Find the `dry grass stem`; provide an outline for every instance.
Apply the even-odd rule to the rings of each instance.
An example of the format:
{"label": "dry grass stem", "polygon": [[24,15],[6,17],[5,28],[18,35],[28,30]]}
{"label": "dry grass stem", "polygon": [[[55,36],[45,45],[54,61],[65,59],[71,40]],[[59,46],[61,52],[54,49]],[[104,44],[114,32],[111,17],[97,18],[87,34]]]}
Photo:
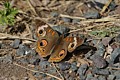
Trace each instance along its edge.
{"label": "dry grass stem", "polygon": [[9,39],[19,39],[26,40],[34,42],[36,42],[36,40],[35,39],[25,38],[19,36],[9,35],[11,34],[0,33],[0,40]]}
{"label": "dry grass stem", "polygon": [[60,14],[60,17],[64,17],[68,18],[75,19],[85,20],[87,18],[79,17],[70,16],[68,15]]}
{"label": "dry grass stem", "polygon": [[64,78],[61,74],[56,67],[54,63],[51,64],[53,65],[55,69],[61,77],[62,79],[63,80],[64,80]]}

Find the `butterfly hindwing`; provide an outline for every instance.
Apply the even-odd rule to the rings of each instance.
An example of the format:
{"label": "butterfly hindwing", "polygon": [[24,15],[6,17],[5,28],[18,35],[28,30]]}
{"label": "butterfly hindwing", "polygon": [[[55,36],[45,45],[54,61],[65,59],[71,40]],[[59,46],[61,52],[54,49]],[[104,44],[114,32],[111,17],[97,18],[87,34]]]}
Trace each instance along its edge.
{"label": "butterfly hindwing", "polygon": [[84,40],[82,38],[74,36],[68,36],[64,38],[63,39],[63,35],[60,42],[60,43],[56,45],[49,59],[49,62],[58,62],[64,59],[66,56],[68,52],[73,52],[76,48],[82,44]]}

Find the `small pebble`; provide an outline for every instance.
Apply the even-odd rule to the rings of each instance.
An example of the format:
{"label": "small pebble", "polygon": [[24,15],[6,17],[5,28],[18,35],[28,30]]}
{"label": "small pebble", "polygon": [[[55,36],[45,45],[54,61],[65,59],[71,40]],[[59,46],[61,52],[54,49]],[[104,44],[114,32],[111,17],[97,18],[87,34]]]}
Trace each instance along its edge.
{"label": "small pebble", "polygon": [[100,18],[100,14],[96,11],[91,11],[84,14],[85,19],[86,18],[89,19],[96,19]]}
{"label": "small pebble", "polygon": [[7,54],[9,55],[6,55],[2,57],[0,57],[0,61],[2,61],[6,63],[12,63],[13,58],[12,58],[11,54]]}
{"label": "small pebble", "polygon": [[115,36],[115,41],[119,43],[120,43],[120,33],[116,38]]}
{"label": "small pebble", "polygon": [[73,18],[72,23],[76,23],[80,22],[80,19],[74,19]]}
{"label": "small pebble", "polygon": [[91,41],[93,42],[92,43],[95,45],[99,42],[99,41],[95,39]]}
{"label": "small pebble", "polygon": [[114,73],[114,74],[116,78],[116,79],[120,79],[120,70],[116,70]]}
{"label": "small pebble", "polygon": [[78,67],[77,66],[77,62],[73,62],[72,64],[71,62],[71,68],[73,72],[76,71],[77,71]]}
{"label": "small pebble", "polygon": [[50,68],[49,73],[51,73],[55,74],[56,72],[56,68],[55,70],[52,66],[52,68]]}
{"label": "small pebble", "polygon": [[117,5],[116,5],[115,1],[112,1],[109,6],[108,5],[109,10],[115,10]]}
{"label": "small pebble", "polygon": [[43,69],[48,68],[50,65],[51,64],[47,61],[40,61],[39,66]]}
{"label": "small pebble", "polygon": [[18,48],[21,42],[21,40],[19,39],[15,39],[14,42],[13,41],[10,45],[14,48],[16,48],[14,49]]}
{"label": "small pebble", "polygon": [[51,12],[51,16],[54,17],[58,17],[60,15],[56,12]]}
{"label": "small pebble", "polygon": [[32,74],[36,77],[38,77],[43,74],[40,73],[36,73]]}
{"label": "small pebble", "polygon": [[61,62],[63,63],[59,63],[59,66],[60,70],[64,71],[70,69],[71,64],[67,62]]}
{"label": "small pebble", "polygon": [[101,49],[98,49],[95,53],[95,55],[104,56],[105,53],[105,49],[99,48]]}
{"label": "small pebble", "polygon": [[110,55],[110,59],[112,63],[116,63],[119,62],[120,52],[120,48],[118,48],[114,49],[114,50]]}
{"label": "small pebble", "polygon": [[85,78],[85,74],[88,68],[88,65],[86,64],[82,64],[79,68],[77,72],[79,74],[80,80],[84,80]]}
{"label": "small pebble", "polygon": [[27,59],[23,58],[22,57],[19,61],[24,64],[28,64],[29,62]]}
{"label": "small pebble", "polygon": [[39,65],[40,59],[38,58],[33,57],[29,59],[29,63],[35,65]]}
{"label": "small pebble", "polygon": [[108,75],[107,80],[114,80],[115,79],[115,75]]}
{"label": "small pebble", "polygon": [[97,48],[99,49],[103,48],[101,49],[105,49],[105,47],[103,43],[101,42],[100,41],[97,45]]}
{"label": "small pebble", "polygon": [[109,70],[105,69],[101,69],[93,68],[92,72],[94,73],[92,74],[104,75],[109,75],[110,74]]}
{"label": "small pebble", "polygon": [[106,60],[102,57],[98,55],[94,55],[93,59],[92,57],[93,63],[97,68],[105,68],[107,65]]}
{"label": "small pebble", "polygon": [[92,75],[94,74],[88,73],[86,79],[87,80],[93,80],[94,76]]}
{"label": "small pebble", "polygon": [[98,49],[95,53],[95,55],[104,56],[105,51],[105,47],[101,41],[97,46],[97,50]]}
{"label": "small pebble", "polygon": [[58,26],[54,26],[52,27],[56,32],[57,30],[60,34],[64,34],[69,32],[70,30],[71,29],[65,26],[60,25]]}
{"label": "small pebble", "polygon": [[53,77],[51,78],[49,79],[51,80],[57,80],[57,79]]}
{"label": "small pebble", "polygon": [[112,39],[113,38],[107,37],[106,37],[102,39],[102,43],[104,44],[104,46],[110,45],[109,44]]}
{"label": "small pebble", "polygon": [[90,50],[92,51],[89,51],[89,52],[85,54],[85,58],[88,59],[89,59],[94,52],[95,51]]}
{"label": "small pebble", "polygon": [[65,22],[69,22],[68,23],[72,22],[72,19],[64,17],[61,19]]}
{"label": "small pebble", "polygon": [[98,80],[106,80],[106,77],[101,75],[98,77]]}
{"label": "small pebble", "polygon": [[16,53],[17,55],[21,56],[26,55],[32,53],[32,50],[25,45],[21,44],[20,44],[18,49]]}

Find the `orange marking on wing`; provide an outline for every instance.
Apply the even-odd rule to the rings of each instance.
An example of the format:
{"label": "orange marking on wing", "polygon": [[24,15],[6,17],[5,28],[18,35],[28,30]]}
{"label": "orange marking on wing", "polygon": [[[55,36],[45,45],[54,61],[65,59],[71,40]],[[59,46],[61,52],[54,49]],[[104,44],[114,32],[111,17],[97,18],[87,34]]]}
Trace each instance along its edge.
{"label": "orange marking on wing", "polygon": [[70,38],[66,38],[66,41],[70,40],[68,39]]}
{"label": "orange marking on wing", "polygon": [[72,41],[72,37],[70,37],[70,43]]}
{"label": "orange marking on wing", "polygon": [[55,33],[55,32],[53,30],[52,35],[53,37]]}
{"label": "orange marking on wing", "polygon": [[49,29],[48,32],[51,32],[52,30],[53,29]]}

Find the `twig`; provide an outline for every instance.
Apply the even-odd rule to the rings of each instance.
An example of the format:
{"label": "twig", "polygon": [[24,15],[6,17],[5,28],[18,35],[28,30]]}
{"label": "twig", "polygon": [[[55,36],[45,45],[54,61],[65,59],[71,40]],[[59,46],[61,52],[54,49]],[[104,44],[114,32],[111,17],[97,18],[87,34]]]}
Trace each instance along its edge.
{"label": "twig", "polygon": [[61,14],[60,13],[60,17],[64,17],[68,18],[75,19],[85,20],[85,18],[81,17],[76,17],[67,15]]}
{"label": "twig", "polygon": [[109,67],[107,68],[118,70],[120,70],[120,68]]}
{"label": "twig", "polygon": [[62,79],[63,80],[64,80],[64,78],[61,74],[56,67],[54,63],[51,64],[53,65],[55,69],[61,77]]}
{"label": "twig", "polygon": [[104,18],[98,19],[92,19],[84,21],[79,22],[81,23],[85,23],[96,22],[107,22],[112,21],[116,21],[116,19],[112,17],[108,17],[110,16]]}
{"label": "twig", "polygon": [[30,69],[18,64],[14,62],[13,64],[20,67],[25,69],[36,73],[40,73],[45,74],[51,77],[53,77],[59,80],[63,80],[61,79],[60,78],[55,76],[48,73],[43,72]]}
{"label": "twig", "polygon": [[0,33],[0,40],[9,39],[19,39],[28,40],[33,42],[37,42],[36,41],[35,39],[25,38],[19,36],[15,36],[8,34]]}
{"label": "twig", "polygon": [[30,29],[29,25],[25,22],[24,22],[26,26],[26,28],[28,31],[30,35],[30,38],[32,38],[32,31]]}
{"label": "twig", "polygon": [[27,0],[28,4],[36,16],[39,16],[34,8],[31,3],[30,0]]}
{"label": "twig", "polygon": [[108,7],[112,1],[113,0],[109,0],[104,6],[100,13],[102,16],[103,14]]}

